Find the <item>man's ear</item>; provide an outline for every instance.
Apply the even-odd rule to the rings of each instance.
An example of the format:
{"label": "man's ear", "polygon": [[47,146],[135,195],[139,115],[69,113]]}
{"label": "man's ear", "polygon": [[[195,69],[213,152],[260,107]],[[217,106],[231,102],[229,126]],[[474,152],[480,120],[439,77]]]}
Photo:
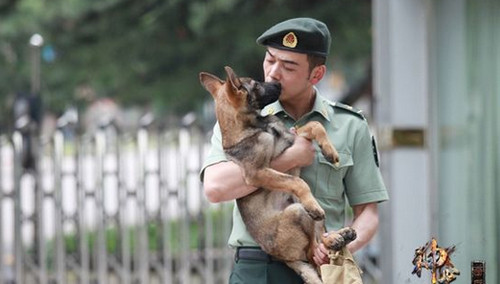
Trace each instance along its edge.
{"label": "man's ear", "polygon": [[314,85],[318,83],[324,76],[326,73],[326,67],[325,65],[321,65],[313,68],[313,69],[310,76],[310,82]]}
{"label": "man's ear", "polygon": [[223,81],[216,76],[205,72],[200,72],[199,77],[201,83],[208,92],[215,98],[219,88],[223,85],[224,81]]}

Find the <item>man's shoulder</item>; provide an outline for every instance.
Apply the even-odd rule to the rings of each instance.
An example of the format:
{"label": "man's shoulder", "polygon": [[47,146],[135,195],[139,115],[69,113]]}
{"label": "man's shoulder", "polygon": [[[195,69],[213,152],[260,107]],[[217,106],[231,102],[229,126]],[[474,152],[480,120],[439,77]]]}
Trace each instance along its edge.
{"label": "man's shoulder", "polygon": [[332,101],[325,99],[325,103],[327,104],[333,109],[334,113],[345,113],[351,115],[352,115],[363,120],[366,120],[362,110],[351,106],[346,104],[341,103],[336,101]]}

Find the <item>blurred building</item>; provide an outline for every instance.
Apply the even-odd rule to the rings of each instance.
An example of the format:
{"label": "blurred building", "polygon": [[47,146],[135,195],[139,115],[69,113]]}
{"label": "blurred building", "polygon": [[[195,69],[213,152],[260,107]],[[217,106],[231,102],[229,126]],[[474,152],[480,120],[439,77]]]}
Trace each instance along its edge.
{"label": "blurred building", "polygon": [[383,283],[430,283],[427,278],[420,279],[411,274],[414,250],[435,236],[440,246],[458,245],[452,259],[461,274],[455,283],[471,283],[471,261],[477,260],[486,261],[487,283],[500,283],[500,261],[498,256],[500,248],[500,126],[500,2],[496,0],[377,0],[373,2],[374,36],[374,90],[375,102],[374,115],[382,159],[381,166],[392,200],[381,205],[382,217],[380,232],[383,275]]}

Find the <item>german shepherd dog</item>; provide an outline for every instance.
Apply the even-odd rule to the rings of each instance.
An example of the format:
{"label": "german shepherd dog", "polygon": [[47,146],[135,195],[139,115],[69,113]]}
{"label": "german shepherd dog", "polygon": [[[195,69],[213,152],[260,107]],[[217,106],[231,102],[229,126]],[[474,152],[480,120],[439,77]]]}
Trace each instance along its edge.
{"label": "german shepherd dog", "polygon": [[[274,115],[262,116],[259,112],[264,106],[277,100],[281,92],[281,85],[275,82],[269,83],[258,82],[249,78],[239,78],[230,67],[224,67],[228,78],[224,81],[209,73],[201,72],[199,76],[201,83],[214,98],[217,118],[221,129],[223,149],[230,160],[238,164],[243,170],[245,183],[259,188],[252,193],[236,200],[238,208],[248,231],[265,252],[284,262],[301,276],[305,283],[322,283],[317,269],[312,258],[314,249],[319,241],[323,242],[327,248],[337,251],[356,238],[356,232],[351,228],[347,227],[323,237],[325,213],[313,196],[306,182],[298,177],[300,169],[293,170],[291,174],[279,172],[270,168],[270,162],[294,143],[295,135]],[[325,158],[333,163],[339,163],[338,152],[328,140],[325,129],[319,122],[311,122],[295,130],[296,134],[317,142]]]}

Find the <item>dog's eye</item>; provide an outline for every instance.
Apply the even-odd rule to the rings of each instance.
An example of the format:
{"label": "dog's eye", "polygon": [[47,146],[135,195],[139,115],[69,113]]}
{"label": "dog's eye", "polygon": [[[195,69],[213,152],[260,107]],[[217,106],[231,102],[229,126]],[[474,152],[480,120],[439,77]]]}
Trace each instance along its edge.
{"label": "dog's eye", "polygon": [[251,90],[254,90],[256,86],[256,82],[252,80],[253,81],[247,82],[249,83],[243,84],[241,85],[240,90],[243,89],[249,93],[253,91]]}
{"label": "dog's eye", "polygon": [[247,92],[248,93],[250,93],[250,88],[246,85],[241,85],[241,88],[240,86],[239,90],[243,90]]}

